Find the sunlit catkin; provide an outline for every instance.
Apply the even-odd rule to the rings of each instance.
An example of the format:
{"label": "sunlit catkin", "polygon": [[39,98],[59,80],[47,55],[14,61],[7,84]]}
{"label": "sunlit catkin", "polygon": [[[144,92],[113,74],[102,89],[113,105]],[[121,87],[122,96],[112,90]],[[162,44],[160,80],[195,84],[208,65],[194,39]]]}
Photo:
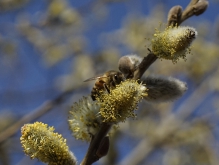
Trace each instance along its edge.
{"label": "sunlit catkin", "polygon": [[29,155],[32,159],[35,158],[39,159],[43,162],[48,163],[48,165],[76,165],[76,159],[72,152],[70,152],[67,145],[66,144],[66,139],[63,138],[62,135],[53,132],[55,128],[51,127],[48,127],[48,125],[40,122],[36,122],[33,124],[25,124],[21,129],[21,133],[22,135],[20,139],[21,141],[22,146],[24,149],[25,154]]}
{"label": "sunlit catkin", "polygon": [[163,32],[157,31],[156,32],[154,35],[154,39],[152,39],[152,52],[159,58],[167,59],[172,60],[175,64],[179,58],[181,58],[185,59],[187,54],[189,54],[191,50],[190,47],[190,45],[197,35],[197,31],[194,28],[186,26],[187,27],[176,27],[168,26]]}
{"label": "sunlit catkin", "polygon": [[140,84],[135,80],[127,80],[120,83],[122,84],[117,85],[115,89],[111,90],[109,94],[108,93],[104,93],[99,97],[97,98],[97,102],[100,106],[100,114],[103,118],[104,123],[105,122],[109,122],[116,123],[125,121],[127,117],[132,117],[134,118],[136,116],[134,112],[137,108],[137,106],[139,102],[143,97],[147,95],[147,90],[145,86],[141,84]]}

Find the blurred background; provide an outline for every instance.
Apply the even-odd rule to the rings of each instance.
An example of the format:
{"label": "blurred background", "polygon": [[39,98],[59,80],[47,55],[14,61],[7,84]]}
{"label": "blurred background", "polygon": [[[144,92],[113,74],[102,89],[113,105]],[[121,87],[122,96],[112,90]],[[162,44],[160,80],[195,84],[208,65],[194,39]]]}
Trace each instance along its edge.
{"label": "blurred background", "polygon": [[[164,28],[169,9],[175,5],[181,5],[184,9],[190,1],[186,0],[159,0],[153,1],[143,0],[12,0],[0,0],[0,142],[0,165],[39,165],[44,164],[37,160],[32,160],[23,153],[20,142],[20,127],[25,123],[32,123],[36,121],[40,121],[55,127],[56,131],[61,134],[67,139],[67,143],[76,156],[79,162],[83,159],[89,144],[75,139],[72,136],[67,124],[68,112],[71,106],[83,96],[89,96],[94,82],[84,83],[84,80],[111,69],[118,70],[118,61],[121,56],[129,54],[136,54],[143,57],[147,55],[151,39],[155,30]],[[119,129],[111,138],[110,154],[94,164],[112,165],[116,164],[125,165],[136,165],[140,164],[157,165],[219,165],[219,52],[219,0],[211,0],[207,11],[198,17],[193,17],[185,21],[182,25],[195,27],[199,34],[192,46],[192,55],[188,56],[186,61],[182,60],[175,64],[166,60],[157,60],[147,71],[144,76],[155,75],[170,77],[174,77],[186,82],[189,90],[179,99],[173,102],[157,103],[150,103],[142,101],[137,112],[138,120],[131,119],[124,123],[119,124]]]}

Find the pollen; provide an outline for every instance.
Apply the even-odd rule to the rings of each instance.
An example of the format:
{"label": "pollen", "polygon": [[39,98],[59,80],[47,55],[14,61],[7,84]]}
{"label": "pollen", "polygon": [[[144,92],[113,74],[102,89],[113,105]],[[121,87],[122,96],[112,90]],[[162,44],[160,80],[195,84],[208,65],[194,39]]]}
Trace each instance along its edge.
{"label": "pollen", "polygon": [[191,53],[191,48],[190,46],[192,42],[196,37],[197,36],[197,32],[194,28],[190,27],[182,27],[178,26],[178,27],[169,26],[162,32],[156,30],[156,33],[154,35],[154,39],[152,39],[152,52],[159,58],[161,58],[171,60],[172,60],[175,64],[179,58],[186,59],[186,55]]}
{"label": "pollen", "polygon": [[48,125],[40,122],[36,122],[33,124],[25,124],[21,129],[21,133],[22,135],[20,139],[21,141],[22,146],[24,149],[25,154],[29,155],[32,159],[36,158],[50,165],[61,165],[63,164],[76,165],[76,159],[72,152],[70,152],[66,143],[66,139],[65,139],[59,134],[54,132],[54,128],[52,127],[48,127]]}
{"label": "pollen", "polygon": [[147,90],[145,86],[141,84],[140,84],[135,80],[127,80],[116,86],[116,88],[111,90],[109,94],[104,92],[101,96],[97,98],[97,102],[100,106],[100,114],[103,118],[103,122],[110,122],[114,123],[123,122],[129,117],[133,118],[137,117],[134,111],[137,110],[138,104],[143,97],[147,95]]}

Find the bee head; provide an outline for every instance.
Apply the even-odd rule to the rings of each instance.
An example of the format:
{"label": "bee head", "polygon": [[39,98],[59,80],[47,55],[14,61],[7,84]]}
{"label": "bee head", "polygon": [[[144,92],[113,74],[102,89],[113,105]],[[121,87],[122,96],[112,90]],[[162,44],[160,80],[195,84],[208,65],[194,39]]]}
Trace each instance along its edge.
{"label": "bee head", "polygon": [[125,79],[124,75],[122,75],[124,74],[120,72],[116,72],[113,76],[114,77],[112,77],[114,82],[116,83],[114,84],[120,84],[122,80],[123,82]]}

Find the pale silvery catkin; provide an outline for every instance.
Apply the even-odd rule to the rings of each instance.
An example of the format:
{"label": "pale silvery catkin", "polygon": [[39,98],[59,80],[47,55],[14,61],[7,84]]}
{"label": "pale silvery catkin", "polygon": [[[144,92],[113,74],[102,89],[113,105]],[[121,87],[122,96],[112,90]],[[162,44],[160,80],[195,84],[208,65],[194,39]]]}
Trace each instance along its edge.
{"label": "pale silvery catkin", "polygon": [[169,77],[154,76],[150,76],[142,79],[144,84],[146,84],[147,90],[148,88],[147,95],[144,99],[150,102],[156,102],[171,101],[175,100],[180,97],[187,91],[187,87],[186,83],[179,80],[175,78]]}

